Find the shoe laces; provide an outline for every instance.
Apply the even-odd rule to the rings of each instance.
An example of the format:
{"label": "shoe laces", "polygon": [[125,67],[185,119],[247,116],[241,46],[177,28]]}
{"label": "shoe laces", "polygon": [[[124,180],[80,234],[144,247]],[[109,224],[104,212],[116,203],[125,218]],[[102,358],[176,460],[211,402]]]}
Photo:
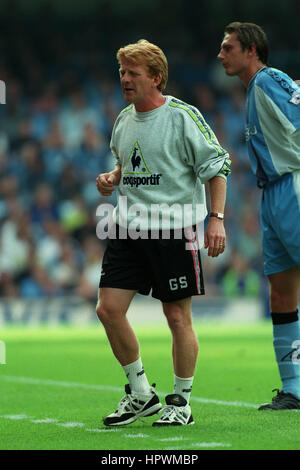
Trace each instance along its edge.
{"label": "shoe laces", "polygon": [[162,408],[162,418],[160,419],[168,419],[173,417],[176,416],[176,410],[179,411],[178,407],[176,407],[173,405],[166,405],[166,406]]}
{"label": "shoe laces", "polygon": [[[131,410],[136,414],[138,413],[138,410],[134,409],[132,402],[132,401],[137,400],[138,400],[137,398],[130,395],[127,395],[130,405]],[[139,415],[137,419],[143,423],[146,423],[146,421],[140,416]]]}
{"label": "shoe laces", "polygon": [[272,402],[274,402],[278,400],[279,398],[285,393],[277,388],[276,388],[272,390],[272,393],[277,392],[277,395],[276,396],[272,398]]}
{"label": "shoe laces", "polygon": [[125,411],[125,408],[129,406],[129,409],[133,411],[134,411],[132,408],[132,404],[129,395],[126,395],[119,401],[118,406],[116,412],[116,413],[121,414]]}
{"label": "shoe laces", "polygon": [[[138,400],[139,399],[135,397],[130,394],[126,394],[120,401],[117,408],[116,413],[118,413],[118,415],[120,415],[125,412],[131,412],[135,414],[137,414],[139,410],[135,408],[133,402]],[[139,419],[143,422],[144,422],[139,416],[138,420]]]}

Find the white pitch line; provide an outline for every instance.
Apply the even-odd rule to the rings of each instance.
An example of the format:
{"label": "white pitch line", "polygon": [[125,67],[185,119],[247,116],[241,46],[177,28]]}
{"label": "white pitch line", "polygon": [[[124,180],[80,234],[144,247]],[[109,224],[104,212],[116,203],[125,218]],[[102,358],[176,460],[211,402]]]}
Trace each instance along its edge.
{"label": "white pitch line", "polygon": [[[98,385],[88,384],[73,382],[69,382],[53,380],[45,379],[39,379],[27,377],[1,375],[0,379],[9,382],[30,384],[33,385],[56,386],[62,387],[77,388],[82,388],[92,390],[107,391],[120,392],[124,391],[124,387],[118,387],[106,385]],[[195,401],[200,403],[236,407],[256,408],[260,405],[251,403],[236,401],[229,401],[213,399],[191,396],[191,401]],[[155,392],[160,396],[165,396],[168,394],[165,392]]]}
{"label": "white pitch line", "polygon": [[[52,424],[63,427],[68,428],[77,428],[75,427],[83,428],[87,426],[85,423],[77,422],[65,422],[61,423],[56,419],[51,418],[37,419],[31,419],[34,417],[24,414],[8,414],[4,415],[0,415],[0,419],[1,418],[12,420],[24,420],[29,419],[31,423],[38,424]],[[92,429],[86,428],[85,431],[96,432],[114,432],[121,431],[121,429]]]}
{"label": "white pitch line", "polygon": [[34,385],[58,386],[62,387],[73,388],[81,388],[95,390],[103,390],[114,391],[119,392],[124,390],[124,388],[111,386],[86,384],[74,382],[70,382],[60,381],[48,379],[39,379],[27,377],[18,376],[14,376],[0,375],[0,379],[2,379],[9,382],[22,383]]}
{"label": "white pitch line", "polygon": [[251,403],[236,401],[228,401],[212,399],[209,399],[197,397],[191,397],[191,400],[196,401],[200,403],[206,403],[210,404],[211,403],[213,404],[227,406],[240,407],[257,408],[259,405]]}
{"label": "white pitch line", "polygon": [[163,442],[178,441],[189,440],[192,438],[180,436],[178,437],[172,437],[156,439],[158,441]]}
{"label": "white pitch line", "polygon": [[193,447],[231,447],[231,444],[227,443],[209,442],[197,442],[199,443],[194,443],[190,445]]}
{"label": "white pitch line", "polygon": [[100,433],[106,433],[119,432],[123,429],[114,429],[116,428],[108,429],[99,429],[95,428],[97,429],[86,429],[86,431]]}
{"label": "white pitch line", "polygon": [[57,423],[57,425],[68,428],[83,427],[87,426],[86,425],[85,423],[75,422],[68,422],[66,423]]}
{"label": "white pitch line", "polygon": [[31,418],[31,417],[25,414],[7,414],[0,417],[2,417],[2,418],[14,420],[20,420],[27,419]]}
{"label": "white pitch line", "polygon": [[[198,442],[196,443],[188,444],[189,447],[193,449],[196,448],[207,448],[226,447],[231,447],[231,444],[227,443],[217,442]],[[182,447],[166,447],[165,450],[178,450],[182,449]]]}
{"label": "white pitch line", "polygon": [[58,420],[56,419],[50,418],[47,418],[43,419],[35,419],[31,420],[32,423],[37,424],[54,424],[58,423]]}
{"label": "white pitch line", "polygon": [[[25,414],[8,414],[0,416],[2,418],[13,420],[19,420],[30,419],[30,422],[37,424],[52,424],[68,428],[76,428],[74,427],[84,428],[86,424],[78,422],[59,423],[57,419],[48,418],[40,419],[32,419],[32,417]],[[189,447],[194,448],[204,448],[227,447],[231,447],[231,444],[226,443],[210,442],[199,442],[195,443],[189,444]],[[175,437],[160,439],[155,439],[160,442],[164,442],[187,441],[192,439],[190,438],[185,438],[181,436],[179,437]],[[124,434],[123,438],[129,438],[133,439],[140,438],[147,438],[150,436],[147,434],[141,433]],[[107,432],[120,432],[122,429],[94,429],[86,428],[85,431],[100,433]],[[171,450],[182,449],[182,447],[168,447],[164,450]]]}

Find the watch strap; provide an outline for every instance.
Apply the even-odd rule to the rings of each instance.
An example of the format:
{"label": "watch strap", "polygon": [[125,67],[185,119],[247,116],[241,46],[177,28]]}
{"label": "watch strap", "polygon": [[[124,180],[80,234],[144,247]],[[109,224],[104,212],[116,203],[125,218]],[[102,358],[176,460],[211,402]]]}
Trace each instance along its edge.
{"label": "watch strap", "polygon": [[224,220],[224,215],[223,213],[215,212],[210,212],[209,217],[215,217],[221,220]]}

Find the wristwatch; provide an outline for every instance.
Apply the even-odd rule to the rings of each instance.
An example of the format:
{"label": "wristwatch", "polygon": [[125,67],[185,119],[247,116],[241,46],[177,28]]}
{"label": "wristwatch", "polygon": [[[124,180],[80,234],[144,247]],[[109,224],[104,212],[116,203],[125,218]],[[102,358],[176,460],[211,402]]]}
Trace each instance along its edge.
{"label": "wristwatch", "polygon": [[215,217],[221,220],[224,220],[224,214],[222,213],[214,212],[210,212],[209,217]]}

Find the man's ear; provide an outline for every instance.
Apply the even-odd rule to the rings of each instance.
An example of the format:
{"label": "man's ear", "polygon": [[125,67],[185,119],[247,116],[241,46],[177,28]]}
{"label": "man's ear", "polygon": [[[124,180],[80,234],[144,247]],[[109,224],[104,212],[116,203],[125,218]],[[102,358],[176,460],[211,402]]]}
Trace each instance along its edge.
{"label": "man's ear", "polygon": [[162,75],[160,73],[156,76],[152,78],[154,79],[153,82],[155,86],[155,87],[159,86],[159,83],[160,85],[162,79]]}
{"label": "man's ear", "polygon": [[249,50],[250,55],[253,56],[257,55],[256,47],[254,43],[251,43],[251,44],[248,50]]}

